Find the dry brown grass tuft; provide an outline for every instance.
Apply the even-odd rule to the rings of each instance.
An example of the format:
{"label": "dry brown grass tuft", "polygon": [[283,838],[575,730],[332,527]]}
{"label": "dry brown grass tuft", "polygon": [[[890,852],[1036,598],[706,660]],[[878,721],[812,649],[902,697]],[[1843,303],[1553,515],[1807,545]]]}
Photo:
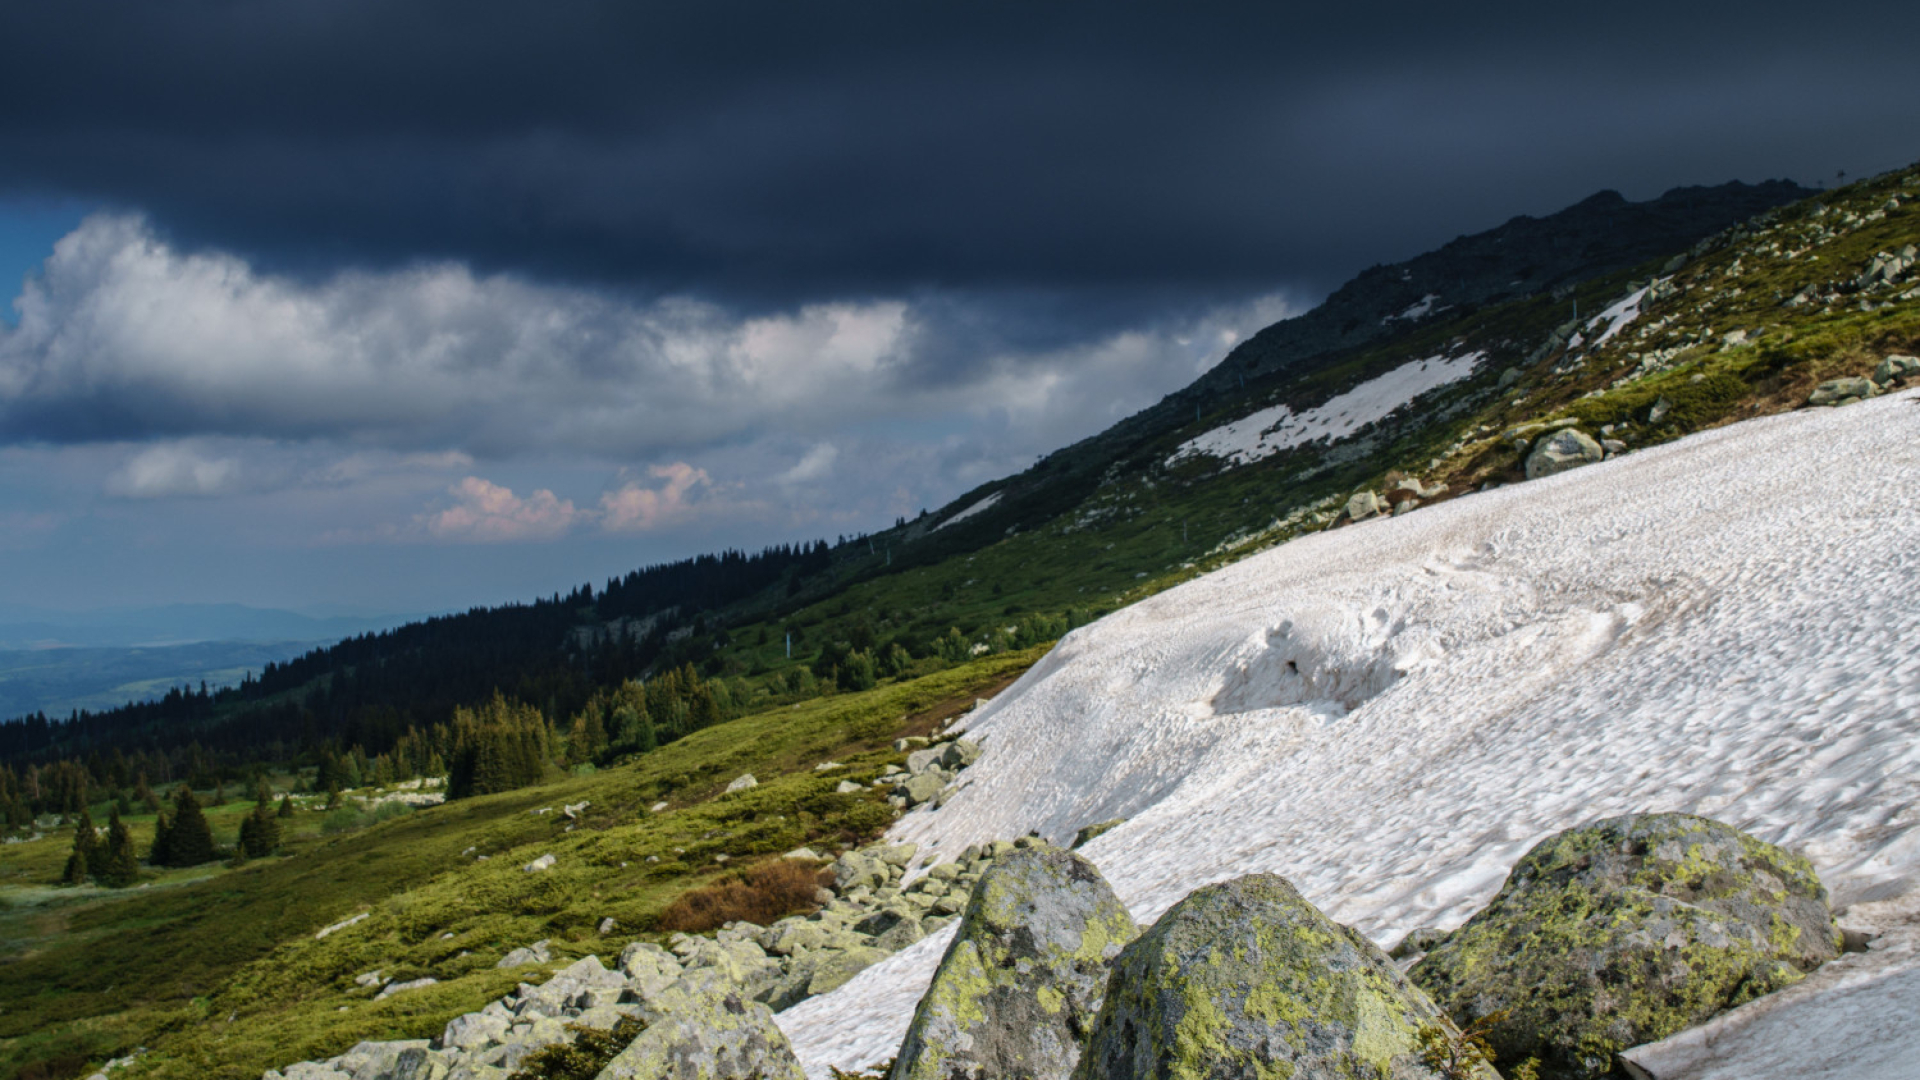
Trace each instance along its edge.
{"label": "dry brown grass tuft", "polygon": [[803,861],[779,859],[745,870],[741,874],[683,893],[660,914],[658,925],[661,930],[696,933],[714,930],[730,922],[743,921],[764,926],[790,914],[810,912],[817,908],[814,892],[829,883],[831,871]]}

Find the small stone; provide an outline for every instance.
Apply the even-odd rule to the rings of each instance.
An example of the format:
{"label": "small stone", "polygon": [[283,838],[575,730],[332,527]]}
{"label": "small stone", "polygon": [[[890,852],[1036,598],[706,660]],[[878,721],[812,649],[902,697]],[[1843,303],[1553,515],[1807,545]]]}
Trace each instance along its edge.
{"label": "small stone", "polygon": [[522,870],[529,873],[545,871],[554,866],[557,860],[555,856],[549,853],[541,856],[523,866]]}
{"label": "small stone", "polygon": [[758,781],[750,772],[731,781],[725,788],[725,794],[734,794],[758,786]]}

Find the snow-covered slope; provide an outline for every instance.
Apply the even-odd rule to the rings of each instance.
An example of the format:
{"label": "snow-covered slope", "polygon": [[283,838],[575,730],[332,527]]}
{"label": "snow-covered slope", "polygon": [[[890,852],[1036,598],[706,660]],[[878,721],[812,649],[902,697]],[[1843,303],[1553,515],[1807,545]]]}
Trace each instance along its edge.
{"label": "snow-covered slope", "polygon": [[[1836,410],[1807,411],[1744,423],[1584,469],[1293,542],[1147,600],[1077,632],[971,722],[986,751],[942,810],[909,814],[890,833],[944,859],[971,843],[1037,832],[1062,843],[1086,823],[1129,818],[1085,848],[1144,924],[1197,886],[1254,871],[1279,872],[1335,918],[1388,945],[1418,925],[1457,926],[1490,897],[1520,854],[1546,833],[1615,813],[1669,809],[1713,816],[1809,854],[1841,905],[1897,902],[1920,887],[1920,402],[1906,393]],[[891,1057],[950,931],[889,958],[838,990],[780,1015],[809,1069],[872,1063]]]}

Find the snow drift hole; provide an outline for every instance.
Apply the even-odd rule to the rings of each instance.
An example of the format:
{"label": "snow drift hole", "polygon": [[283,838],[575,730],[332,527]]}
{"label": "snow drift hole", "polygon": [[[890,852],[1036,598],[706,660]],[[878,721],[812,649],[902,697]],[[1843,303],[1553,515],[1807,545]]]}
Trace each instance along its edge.
{"label": "snow drift hole", "polygon": [[1337,635],[1344,640],[1334,643],[1300,631],[1292,621],[1268,632],[1260,651],[1231,670],[1210,703],[1215,715],[1228,715],[1272,708],[1303,707],[1344,716],[1385,691],[1405,673],[1394,648],[1401,625],[1390,625],[1385,611],[1376,611],[1361,621],[1360,633]]}

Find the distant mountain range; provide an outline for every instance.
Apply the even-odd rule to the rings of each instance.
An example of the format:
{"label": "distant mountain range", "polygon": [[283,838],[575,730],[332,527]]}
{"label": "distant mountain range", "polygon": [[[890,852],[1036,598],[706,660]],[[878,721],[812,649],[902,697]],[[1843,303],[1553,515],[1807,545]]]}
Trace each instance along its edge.
{"label": "distant mountain range", "polygon": [[0,651],[72,647],[120,648],[194,644],[202,642],[329,642],[368,632],[375,632],[422,618],[420,614],[316,616],[285,610],[252,607],[238,604],[190,604],[66,611],[0,603]]}

